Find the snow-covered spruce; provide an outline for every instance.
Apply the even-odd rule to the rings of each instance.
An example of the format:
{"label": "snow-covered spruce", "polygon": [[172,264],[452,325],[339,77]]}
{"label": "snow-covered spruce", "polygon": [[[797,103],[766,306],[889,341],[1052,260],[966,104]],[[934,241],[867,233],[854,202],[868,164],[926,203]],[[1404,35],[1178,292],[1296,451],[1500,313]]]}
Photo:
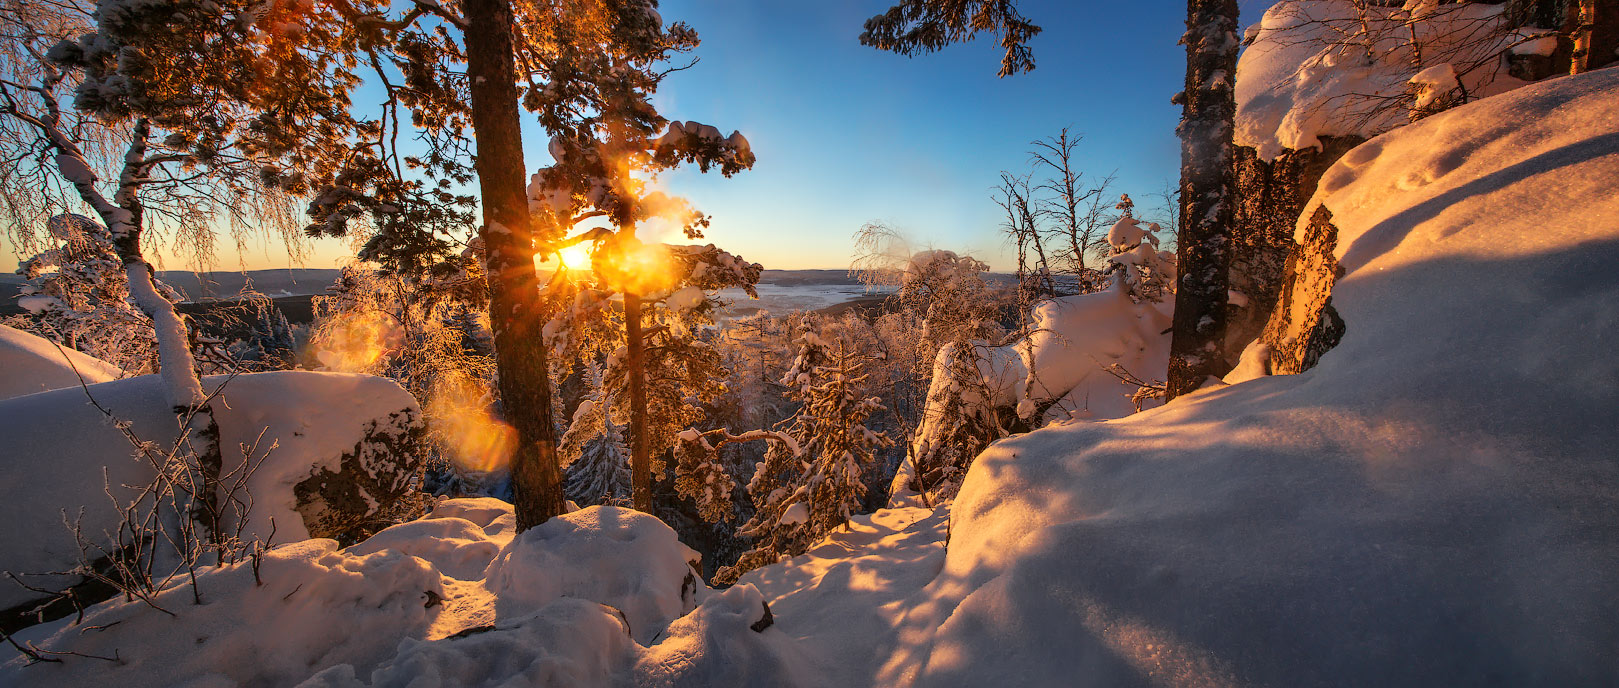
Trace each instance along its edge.
{"label": "snow-covered spruce", "polygon": [[777,428],[787,440],[772,443],[747,486],[755,506],[755,515],[737,531],[756,543],[733,565],[718,570],[716,582],[733,582],[742,573],[803,551],[827,533],[847,523],[865,493],[864,471],[874,462],[875,452],[892,444],[891,439],[866,427],[871,415],[883,409],[878,398],[862,396],[859,391],[870,356],[849,348],[849,343],[839,338],[835,348],[815,331],[813,321],[807,321],[800,337],[800,352],[780,382],[789,389],[789,396],[802,404],[797,414]]}
{"label": "snow-covered spruce", "polygon": [[[17,272],[29,280],[19,291],[18,302],[29,314],[7,319],[11,324],[47,338],[63,346],[98,358],[132,374],[145,374],[158,370],[157,341],[152,322],[133,302],[123,266],[113,247],[110,234],[101,223],[80,215],[63,214],[51,217],[46,226],[56,245],[20,263]],[[180,295],[162,282],[155,282],[159,293],[170,302],[180,301]]]}

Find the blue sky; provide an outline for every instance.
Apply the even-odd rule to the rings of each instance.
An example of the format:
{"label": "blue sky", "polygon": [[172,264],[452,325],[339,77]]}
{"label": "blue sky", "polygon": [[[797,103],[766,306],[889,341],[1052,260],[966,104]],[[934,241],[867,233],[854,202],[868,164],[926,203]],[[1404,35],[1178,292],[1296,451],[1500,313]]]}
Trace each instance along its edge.
{"label": "blue sky", "polygon": [[[1038,66],[1033,73],[997,79],[1000,52],[989,37],[912,59],[868,48],[857,42],[864,19],[887,8],[886,0],[664,0],[659,8],[666,21],[686,21],[702,35],[696,67],[670,76],[655,100],[664,116],[743,131],[759,158],[755,168],[730,179],[683,169],[663,176],[664,189],[687,197],[714,218],[708,240],[773,269],[846,268],[855,230],[866,221],[883,220],[901,229],[919,245],[971,252],[1001,269],[1009,265],[990,191],[1002,170],[1026,171],[1030,140],[1053,135],[1066,125],[1085,137],[1078,149],[1078,167],[1092,175],[1118,174],[1114,189],[1130,193],[1142,204],[1178,176],[1178,144],[1173,131],[1180,109],[1168,102],[1183,80],[1184,50],[1175,43],[1183,30],[1185,4],[1163,0],[1113,2],[1023,1],[1021,10],[1045,31],[1032,42]],[[272,240],[254,239],[240,256],[227,239],[216,264],[220,270],[287,266],[285,251]],[[323,239],[303,267],[332,267],[349,254],[343,241]],[[529,167],[546,164],[545,137],[532,122],[525,122]],[[1255,22],[1266,3],[1242,2],[1243,24]]]}

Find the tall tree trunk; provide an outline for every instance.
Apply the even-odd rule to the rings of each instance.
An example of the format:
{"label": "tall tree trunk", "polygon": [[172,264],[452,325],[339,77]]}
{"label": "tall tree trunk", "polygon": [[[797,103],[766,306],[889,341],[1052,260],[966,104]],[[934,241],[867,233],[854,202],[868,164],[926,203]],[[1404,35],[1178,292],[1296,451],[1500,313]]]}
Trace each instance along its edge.
{"label": "tall tree trunk", "polygon": [[1208,377],[1223,375],[1228,369],[1221,351],[1226,329],[1230,255],[1233,233],[1231,196],[1234,190],[1232,136],[1235,105],[1232,89],[1238,49],[1237,27],[1238,9],[1235,0],[1188,0],[1187,32],[1181,41],[1187,46],[1187,66],[1180,133],[1182,140],[1181,223],[1178,241],[1179,283],[1176,292],[1167,392],[1170,398],[1198,389]]}
{"label": "tall tree trunk", "polygon": [[626,325],[627,371],[631,410],[632,454],[631,460],[632,476],[632,504],[635,509],[647,513],[651,513],[651,474],[647,430],[648,426],[645,384],[645,360],[642,327],[642,304],[638,295],[626,292],[624,299]]}
{"label": "tall tree trunk", "polygon": [[494,333],[499,386],[506,418],[517,430],[518,444],[511,465],[517,530],[525,530],[564,512],[564,500],[557,458],[547,354],[543,346],[539,282],[534,264],[535,242],[524,185],[525,174],[513,48],[513,17],[509,0],[466,0],[463,6],[468,26],[465,33],[473,120],[484,225],[480,232],[485,244],[491,320]]}

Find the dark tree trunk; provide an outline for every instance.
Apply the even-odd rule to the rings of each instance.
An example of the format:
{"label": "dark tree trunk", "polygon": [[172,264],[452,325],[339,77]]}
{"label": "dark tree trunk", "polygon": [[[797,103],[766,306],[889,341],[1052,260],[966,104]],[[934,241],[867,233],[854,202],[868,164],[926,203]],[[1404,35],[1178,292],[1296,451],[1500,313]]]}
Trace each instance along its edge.
{"label": "dark tree trunk", "polygon": [[482,197],[487,273],[500,393],[505,415],[517,431],[518,445],[510,463],[518,531],[535,526],[565,511],[558,465],[546,350],[543,345],[538,276],[534,267],[535,241],[524,186],[525,174],[512,39],[514,18],[508,0],[467,0],[463,5],[467,22],[466,43],[473,123],[477,150],[476,165]]}
{"label": "dark tree trunk", "polygon": [[1180,133],[1182,141],[1181,225],[1178,237],[1178,277],[1167,390],[1170,399],[1198,388],[1209,376],[1222,376],[1228,369],[1222,350],[1225,336],[1232,241],[1232,133],[1235,105],[1232,89],[1238,48],[1237,29],[1238,8],[1235,0],[1188,0],[1187,34],[1182,38],[1187,48],[1187,66]]}
{"label": "dark tree trunk", "polygon": [[631,449],[632,505],[636,510],[651,514],[651,474],[647,430],[648,426],[645,384],[645,361],[643,336],[641,324],[642,310],[640,297],[636,294],[626,293],[624,297],[626,328],[628,390],[630,395],[632,445]]}

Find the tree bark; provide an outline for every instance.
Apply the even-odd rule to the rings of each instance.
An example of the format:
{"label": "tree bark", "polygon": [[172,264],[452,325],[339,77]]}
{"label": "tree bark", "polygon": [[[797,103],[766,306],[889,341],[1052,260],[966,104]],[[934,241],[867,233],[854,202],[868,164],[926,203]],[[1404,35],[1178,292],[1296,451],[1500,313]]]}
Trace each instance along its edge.
{"label": "tree bark", "polygon": [[524,187],[525,173],[513,51],[513,16],[509,0],[467,0],[463,6],[467,22],[466,45],[473,122],[477,152],[475,163],[481,190],[488,287],[500,391],[505,417],[516,429],[519,443],[510,463],[517,530],[521,532],[564,512],[564,500],[557,458],[547,354],[543,345],[538,276],[534,265],[535,239]]}
{"label": "tree bark", "polygon": [[1176,292],[1167,392],[1170,399],[1197,389],[1209,377],[1222,375],[1229,369],[1221,350],[1226,328],[1233,209],[1232,132],[1235,109],[1233,91],[1238,46],[1237,27],[1238,9],[1235,0],[1188,0],[1187,31],[1182,40],[1187,48],[1187,68],[1184,91],[1180,97],[1184,112],[1179,133],[1182,140],[1181,223],[1178,241],[1179,282]]}
{"label": "tree bark", "polygon": [[642,309],[639,295],[625,292],[624,299],[626,329],[628,390],[630,395],[632,444],[632,507],[645,513],[651,513],[651,475],[647,431],[648,426],[645,384],[645,363],[643,335],[641,324]]}

